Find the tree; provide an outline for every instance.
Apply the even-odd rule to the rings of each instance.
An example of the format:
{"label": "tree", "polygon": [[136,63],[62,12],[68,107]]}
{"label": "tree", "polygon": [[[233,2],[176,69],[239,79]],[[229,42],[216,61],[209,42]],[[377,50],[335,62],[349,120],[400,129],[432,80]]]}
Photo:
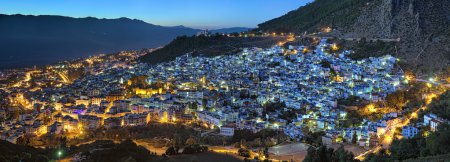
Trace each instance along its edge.
{"label": "tree", "polygon": [[194,102],[189,105],[190,107],[190,109],[197,110],[198,107],[197,102]]}
{"label": "tree", "polygon": [[331,159],[333,159],[330,161],[343,162],[351,162],[355,161],[354,159],[354,155],[350,152],[345,150],[343,146],[340,146],[333,154]]}
{"label": "tree", "polygon": [[202,100],[202,105],[205,110],[207,105],[207,100],[208,99],[204,98]]}
{"label": "tree", "polygon": [[331,148],[327,148],[326,146],[321,146],[317,148],[310,147],[307,151],[307,154],[304,160],[304,162],[355,162],[359,161],[354,159],[354,155],[350,152],[346,151],[342,146],[336,150],[335,150]]}
{"label": "tree", "polygon": [[352,138],[352,143],[355,144],[357,143],[357,137],[356,132],[354,132]]}
{"label": "tree", "polygon": [[390,149],[391,154],[391,158],[399,160],[404,160],[412,158],[417,158],[420,154],[420,149],[417,149],[418,145],[417,144],[418,140],[414,139],[406,139],[402,140],[394,140],[391,145],[392,145]]}
{"label": "tree", "polygon": [[447,91],[445,92],[435,99],[433,99],[433,102],[428,106],[428,110],[427,111],[437,115],[438,116],[445,119],[450,120],[450,91]]}
{"label": "tree", "polygon": [[450,153],[450,147],[449,142],[450,144],[450,126],[447,124],[442,124],[438,126],[438,131],[435,132],[429,135],[426,141],[426,148],[430,155],[437,155]]}
{"label": "tree", "polygon": [[165,152],[166,155],[174,155],[178,153],[177,149],[174,147],[172,146],[168,148],[167,149]]}
{"label": "tree", "polygon": [[264,156],[267,158],[269,158],[269,154],[268,147],[265,147],[263,151]]}
{"label": "tree", "polygon": [[245,139],[241,139],[240,142],[240,148],[247,148],[247,144]]}
{"label": "tree", "polygon": [[266,112],[275,112],[275,111],[280,109],[286,107],[286,104],[283,102],[269,102],[263,105],[265,113]]}
{"label": "tree", "polygon": [[388,107],[394,108],[398,110],[402,110],[403,106],[405,106],[406,102],[408,101],[408,97],[409,97],[406,91],[400,90],[387,95],[386,99],[386,103]]}
{"label": "tree", "polygon": [[342,127],[354,127],[354,126],[359,124],[363,121],[363,117],[356,111],[354,110],[351,110],[347,111],[346,119],[343,123]]}
{"label": "tree", "polygon": [[62,148],[66,148],[67,146],[67,137],[61,137],[59,140],[60,147]]}
{"label": "tree", "polygon": [[326,60],[322,60],[320,63],[320,65],[324,68],[330,68],[331,70],[331,62],[330,62]]}

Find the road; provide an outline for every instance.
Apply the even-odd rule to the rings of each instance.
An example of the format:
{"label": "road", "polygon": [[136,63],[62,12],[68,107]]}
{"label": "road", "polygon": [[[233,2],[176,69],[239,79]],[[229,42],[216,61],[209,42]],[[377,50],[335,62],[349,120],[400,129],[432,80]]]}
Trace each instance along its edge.
{"label": "road", "polygon": [[24,83],[25,83],[31,80],[32,78],[31,74],[36,73],[42,72],[38,70],[31,70],[33,71],[28,71],[25,73],[25,77],[24,79],[19,81],[10,87],[22,87]]}
{"label": "road", "polygon": [[382,149],[388,149],[394,138],[395,131],[397,128],[401,128],[409,124],[411,119],[416,118],[417,114],[420,110],[423,110],[427,107],[425,106],[420,108],[407,115],[406,114],[404,119],[400,117],[392,120],[397,120],[387,125],[385,133],[380,135],[384,138],[381,138],[382,140],[379,145],[355,157],[355,159],[362,160],[360,161],[364,160],[365,156],[372,153],[376,153]]}
{"label": "road", "polygon": [[57,72],[60,77],[62,78],[64,83],[70,83],[70,80],[65,73],[61,72]]}
{"label": "road", "polygon": [[[428,106],[431,102],[431,99],[435,97],[441,95],[439,94],[432,94],[427,97],[427,98],[424,106],[420,107],[408,114],[401,117],[396,118],[395,120],[401,120],[397,122],[392,122],[391,124],[387,125],[386,132],[381,136],[383,136],[382,141],[381,141],[379,146],[373,148],[355,157],[355,159],[362,160],[364,159],[366,155],[373,153],[376,153],[383,148],[387,150],[395,137],[394,136],[395,131],[397,128],[401,128],[408,125],[410,123],[411,119],[417,118],[418,116],[419,111],[424,110],[426,110]],[[426,80],[422,80],[423,82],[427,82]],[[439,84],[441,83],[436,83]]]}
{"label": "road", "polygon": [[[402,40],[399,38],[394,39],[388,38],[366,38],[365,37],[366,41],[370,41],[374,42],[378,41],[387,42],[399,42]],[[325,36],[310,35],[306,35],[304,36],[296,36],[299,37],[313,38],[324,39],[331,39],[336,37]],[[350,41],[359,41],[364,38],[360,38],[344,37],[337,37],[339,39]]]}
{"label": "road", "polygon": [[415,79],[415,81],[429,83],[435,85],[439,85],[443,86],[447,88],[450,88],[450,84],[446,84],[434,81],[427,80],[423,79]]}

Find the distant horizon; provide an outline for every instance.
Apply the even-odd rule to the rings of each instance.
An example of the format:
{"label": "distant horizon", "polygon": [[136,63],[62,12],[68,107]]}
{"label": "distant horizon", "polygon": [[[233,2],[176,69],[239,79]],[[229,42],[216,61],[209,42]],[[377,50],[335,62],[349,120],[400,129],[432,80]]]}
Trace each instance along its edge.
{"label": "distant horizon", "polygon": [[258,24],[283,15],[290,11],[297,9],[313,0],[287,0],[280,2],[277,0],[248,0],[244,1],[236,0],[211,1],[207,0],[154,0],[150,1],[136,0],[131,1],[111,0],[100,0],[96,1],[82,0],[73,1],[65,0],[56,1],[46,0],[31,0],[26,2],[20,1],[0,1],[0,13],[11,15],[17,14],[28,15],[54,15],[78,18],[91,17],[111,19],[125,17],[132,19],[138,19],[148,23],[164,26],[184,26],[199,29],[215,29],[235,27],[256,28]]}
{"label": "distant horizon", "polygon": [[55,15],[43,14],[39,15],[31,14],[24,14],[18,13],[12,14],[0,13],[0,14],[7,15],[14,15],[33,16],[57,16],[73,18],[78,19],[87,18],[91,17],[92,18],[103,19],[107,19],[111,20],[116,19],[125,18],[133,20],[139,20],[149,24],[167,27],[173,27],[182,26],[194,29],[205,30],[215,30],[219,29],[236,28],[246,28],[253,29],[257,27],[252,27],[234,26],[227,27],[213,26],[193,26],[177,25],[169,26],[157,24],[139,19],[127,17],[121,17],[107,18],[91,16],[79,17],[75,17],[63,15]]}

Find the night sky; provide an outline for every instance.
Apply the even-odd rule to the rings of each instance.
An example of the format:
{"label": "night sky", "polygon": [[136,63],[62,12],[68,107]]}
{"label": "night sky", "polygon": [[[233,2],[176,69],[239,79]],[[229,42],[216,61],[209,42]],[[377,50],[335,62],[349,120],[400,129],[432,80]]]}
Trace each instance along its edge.
{"label": "night sky", "polygon": [[149,23],[167,26],[171,26],[182,25],[197,28],[209,28],[236,27],[255,27],[260,23],[280,16],[305,4],[313,0],[0,0],[0,13],[5,14],[45,15],[58,15],[74,17],[85,17],[89,16],[101,18],[114,18],[125,17],[143,20]]}

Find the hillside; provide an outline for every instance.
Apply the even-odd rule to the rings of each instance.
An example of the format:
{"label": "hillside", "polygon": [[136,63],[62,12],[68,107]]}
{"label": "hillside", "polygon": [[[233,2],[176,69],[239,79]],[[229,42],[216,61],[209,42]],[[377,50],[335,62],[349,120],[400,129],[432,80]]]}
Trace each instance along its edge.
{"label": "hillside", "polygon": [[3,140],[0,140],[0,161],[5,162],[22,161],[26,161],[45,162],[50,160],[49,156],[51,156],[48,150],[38,149],[32,147],[13,144]]}
{"label": "hillside", "polygon": [[[59,159],[62,161],[70,161],[75,157],[83,161],[102,162],[120,162],[127,161],[150,162],[183,162],[187,160],[192,161],[205,161],[228,162],[238,162],[242,161],[234,156],[210,152],[176,155],[168,157],[163,156],[159,156],[141,146],[139,146],[130,140],[125,140],[119,143],[114,143],[113,141],[105,140],[98,140],[91,143],[78,146],[71,146],[70,148],[50,149],[41,149],[10,143],[6,141],[0,140],[0,162],[15,162],[19,161],[32,162],[40,162],[55,161],[55,159]],[[61,151],[62,154],[59,158],[57,152]]]}
{"label": "hillside", "polygon": [[[83,18],[75,18],[59,16],[45,16],[7,15],[0,14],[0,69],[18,67],[37,65],[42,65],[55,62],[57,61],[83,57],[100,53],[109,53],[126,50],[132,50],[157,47],[167,44],[176,37],[182,35],[193,35],[201,30],[188,28],[183,26],[167,27],[150,24],[140,20],[124,18],[114,19],[100,19],[91,17]],[[210,32],[236,32],[245,31],[245,28],[230,28],[222,30],[214,30]]]}
{"label": "hillside", "polygon": [[430,162],[445,162],[445,160],[449,161],[450,157],[450,154],[446,154],[442,155],[432,156],[416,158],[404,160],[403,162],[425,162],[423,161]]}
{"label": "hillside", "polygon": [[286,32],[290,32],[301,33],[305,31],[309,31],[310,32],[314,31],[319,30],[325,26],[338,26],[343,27],[348,26],[358,17],[361,7],[367,2],[372,0],[315,0],[315,1],[288,13],[282,16],[266,22],[262,23],[258,25],[259,29],[265,31]]}
{"label": "hillside", "polygon": [[153,52],[143,56],[139,60],[152,64],[174,60],[177,57],[183,55],[187,53],[191,53],[195,56],[203,55],[204,56],[215,56],[229,54],[234,54],[238,52],[245,47],[269,47],[275,44],[283,38],[261,37],[230,37],[219,35],[215,35],[213,36],[190,36],[192,37],[184,36],[178,37],[173,41],[167,45]]}
{"label": "hillside", "polygon": [[397,56],[405,63],[409,64],[415,71],[426,74],[436,72],[443,70],[449,66],[450,54],[450,0],[428,0],[424,1],[412,0],[315,0],[315,1],[285,15],[275,19],[259,24],[259,29],[263,31],[288,32],[302,33],[306,31],[310,33],[323,31],[324,27],[331,27],[335,30],[325,35],[341,38],[395,39],[400,38],[400,42],[396,44],[398,55],[394,50],[390,53]]}

